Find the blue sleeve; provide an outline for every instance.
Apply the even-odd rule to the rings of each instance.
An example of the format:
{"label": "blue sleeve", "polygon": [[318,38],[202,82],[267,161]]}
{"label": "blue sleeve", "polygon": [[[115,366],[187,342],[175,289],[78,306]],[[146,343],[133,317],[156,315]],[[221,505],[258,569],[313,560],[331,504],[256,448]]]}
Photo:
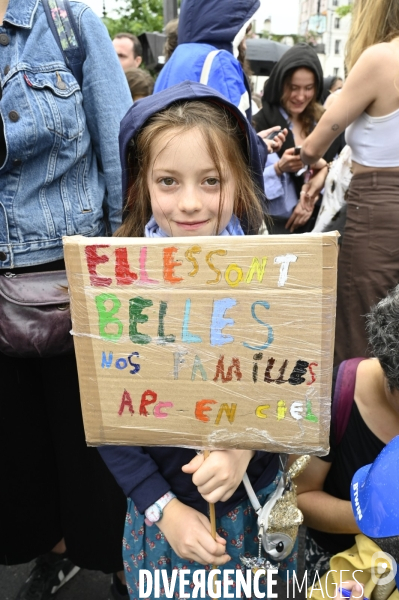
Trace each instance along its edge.
{"label": "blue sleeve", "polygon": [[239,108],[244,115],[250,106],[250,99],[244,81],[244,74],[241,66],[237,59],[230,53],[222,50],[215,57],[213,61],[208,80],[208,85],[221,93],[232,103]]}
{"label": "blue sleeve", "polygon": [[118,139],[120,122],[132,104],[132,100],[126,78],[106,28],[98,17],[87,7],[80,13],[79,28],[85,45],[86,59],[83,65],[83,84],[82,88],[83,102],[87,123],[100,171],[105,178],[106,186],[105,208],[112,233],[118,228],[121,222],[123,205],[122,193],[121,170]]}
{"label": "blue sleeve", "polygon": [[267,199],[271,201],[282,198],[286,194],[285,176],[285,172],[280,178],[277,174],[274,167],[274,164],[268,164],[264,170],[264,182],[265,192]]}
{"label": "blue sleeve", "polygon": [[263,170],[264,169],[268,158],[269,153],[268,148],[263,140],[260,136],[256,135],[257,144],[261,162],[261,166]]}
{"label": "blue sleeve", "polygon": [[126,497],[130,497],[134,502],[139,512],[143,514],[145,510],[167,492],[171,489],[170,484],[160,474],[156,463],[145,451],[142,447],[114,446],[103,446],[98,448],[99,452],[107,466],[124,492]]}

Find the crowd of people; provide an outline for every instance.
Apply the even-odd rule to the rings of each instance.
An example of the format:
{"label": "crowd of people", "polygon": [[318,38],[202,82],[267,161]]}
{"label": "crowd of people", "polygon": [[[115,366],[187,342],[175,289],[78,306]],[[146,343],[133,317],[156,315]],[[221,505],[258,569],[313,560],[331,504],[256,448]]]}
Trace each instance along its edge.
{"label": "crowd of people", "polygon": [[[260,0],[183,0],[179,18],[167,26],[166,62],[156,79],[143,68],[143,49],[137,36],[121,32],[111,41],[103,24],[84,3],[61,0],[0,0],[0,297],[6,299],[2,282],[22,281],[32,302],[43,302],[32,282],[65,275],[62,238],[70,235],[143,237],[276,235],[311,233],[328,194],[324,192],[335,164],[350,147],[351,161],[338,266],[338,293],[329,455],[311,458],[309,466],[296,478],[298,502],[307,530],[305,560],[310,577],[327,573],[333,560],[349,549],[357,557],[365,538],[398,559],[399,518],[388,500],[398,494],[399,426],[399,260],[396,203],[399,190],[399,157],[395,131],[399,116],[399,4],[390,0],[355,0],[346,60],[347,80],[324,76],[316,51],[304,42],[291,47],[274,67],[264,87],[260,109],[254,113],[244,45]],[[188,448],[102,446],[98,449],[86,446],[80,403],[75,353],[63,346],[20,351],[21,338],[15,339],[12,353],[6,343],[16,334],[4,311],[0,320],[0,362],[3,384],[0,430],[2,492],[0,496],[0,562],[7,566],[36,560],[33,569],[15,600],[48,600],[83,567],[112,574],[111,592],[113,600],[139,599],[139,571],[163,563],[170,579],[173,570],[200,569],[206,564],[234,570],[240,566],[240,554],[257,554],[257,516],[241,481],[246,473],[262,505],[277,490],[281,463],[277,453],[235,449],[213,451],[208,458]],[[297,545],[281,563],[280,573],[288,577],[296,569]],[[206,503],[215,503],[218,534],[213,538]],[[363,598],[363,587],[352,581],[345,585],[354,598]],[[372,495],[353,494],[352,480],[375,491]],[[391,494],[382,493],[390,470],[397,475],[390,480]],[[336,230],[336,214],[324,230]],[[28,323],[25,336],[31,336],[36,323]],[[382,508],[376,505],[379,497],[387,499]],[[265,577],[260,587],[268,596]]]}

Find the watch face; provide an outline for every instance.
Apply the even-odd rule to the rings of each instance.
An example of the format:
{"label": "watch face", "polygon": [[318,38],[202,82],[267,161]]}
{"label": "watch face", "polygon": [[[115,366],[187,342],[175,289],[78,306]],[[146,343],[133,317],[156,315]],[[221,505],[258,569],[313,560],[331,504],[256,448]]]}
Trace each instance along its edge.
{"label": "watch face", "polygon": [[154,523],[160,520],[161,513],[159,509],[156,505],[153,505],[147,509],[146,512],[146,516],[148,520]]}

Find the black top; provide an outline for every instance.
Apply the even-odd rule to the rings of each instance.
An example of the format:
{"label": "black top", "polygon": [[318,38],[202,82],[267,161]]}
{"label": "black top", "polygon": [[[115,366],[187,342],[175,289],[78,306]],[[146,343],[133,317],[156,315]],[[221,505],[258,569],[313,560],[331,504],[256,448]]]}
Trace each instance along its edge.
{"label": "black top", "polygon": [[[320,459],[332,463],[324,484],[323,490],[334,497],[345,500],[350,500],[350,485],[355,472],[360,468],[373,462],[386,444],[374,435],[362,418],[354,400],[347,428],[339,445],[336,444],[333,425],[330,430],[330,453]],[[319,546],[333,554],[347,549],[355,544],[355,535],[349,534],[331,534],[308,528],[310,534]],[[338,368],[334,369],[332,398],[334,394],[335,384]]]}

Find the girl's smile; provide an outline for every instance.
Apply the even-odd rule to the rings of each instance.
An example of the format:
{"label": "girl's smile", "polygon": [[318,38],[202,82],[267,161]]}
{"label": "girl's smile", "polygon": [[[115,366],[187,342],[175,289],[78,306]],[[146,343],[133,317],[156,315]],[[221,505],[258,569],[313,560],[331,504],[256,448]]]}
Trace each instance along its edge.
{"label": "girl's smile", "polygon": [[199,128],[193,128],[183,132],[178,129],[170,130],[154,141],[151,150],[150,170],[147,179],[152,211],[157,224],[168,236],[215,235],[224,230],[232,217],[236,187],[233,174],[227,164],[223,165],[222,179],[207,149],[204,138]]}
{"label": "girl's smile", "polygon": [[193,230],[195,230],[206,224],[209,221],[199,221],[195,222],[177,222],[177,225],[188,231]]}

